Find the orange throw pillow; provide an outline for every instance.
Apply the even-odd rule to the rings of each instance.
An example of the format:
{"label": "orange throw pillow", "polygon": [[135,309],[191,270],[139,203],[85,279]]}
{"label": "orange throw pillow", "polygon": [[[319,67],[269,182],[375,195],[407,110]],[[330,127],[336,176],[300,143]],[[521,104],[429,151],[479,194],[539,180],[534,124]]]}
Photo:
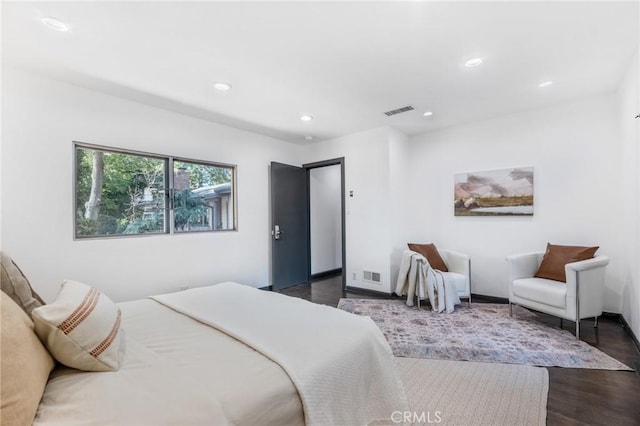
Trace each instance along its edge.
{"label": "orange throw pillow", "polygon": [[558,245],[553,245],[548,242],[547,248],[539,268],[534,277],[544,278],[562,282],[566,282],[565,266],[566,264],[593,258],[599,247],[564,246]]}
{"label": "orange throw pillow", "polygon": [[448,272],[448,269],[444,261],[440,255],[436,247],[433,243],[429,244],[421,244],[409,243],[408,245],[409,249],[422,255],[426,258],[432,268],[439,270],[443,272]]}

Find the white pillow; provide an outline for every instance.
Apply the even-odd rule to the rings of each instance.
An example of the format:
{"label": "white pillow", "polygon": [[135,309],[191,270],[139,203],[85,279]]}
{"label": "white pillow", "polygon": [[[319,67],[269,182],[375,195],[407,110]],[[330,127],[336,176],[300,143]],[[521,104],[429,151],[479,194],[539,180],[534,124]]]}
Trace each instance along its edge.
{"label": "white pillow", "polygon": [[119,366],[120,351],[119,351],[121,332],[120,326],[121,314],[120,310],[109,298],[93,287],[74,281],[64,281],[55,301],[32,310],[36,333],[57,361],[70,367],[86,371],[110,371],[117,370]]}

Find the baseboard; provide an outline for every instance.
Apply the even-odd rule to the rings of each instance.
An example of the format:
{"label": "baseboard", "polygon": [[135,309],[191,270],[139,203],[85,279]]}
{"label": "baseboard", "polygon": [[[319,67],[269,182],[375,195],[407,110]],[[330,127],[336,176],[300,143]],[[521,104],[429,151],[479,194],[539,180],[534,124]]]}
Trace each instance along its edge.
{"label": "baseboard", "polygon": [[508,298],[492,296],[477,294],[473,294],[472,292],[471,297],[472,304],[477,299],[492,303],[505,304],[509,302]]}
{"label": "baseboard", "polygon": [[626,320],[623,315],[619,314],[616,314],[619,316],[619,320],[621,323],[626,332],[628,333],[635,345],[637,350],[640,352],[640,343],[637,337],[634,333],[633,331]]}
{"label": "baseboard", "polygon": [[316,280],[324,278],[342,275],[342,268],[337,268],[335,269],[334,269],[317,273],[310,276],[311,280]]}
{"label": "baseboard", "polygon": [[393,293],[390,293],[374,290],[358,288],[356,287],[346,286],[346,291],[348,291],[354,293],[369,294],[367,295],[379,296],[392,297]]}
{"label": "baseboard", "polygon": [[621,317],[622,317],[621,314],[617,313],[603,312],[602,313],[600,317],[613,320],[617,320],[621,322],[622,322]]}

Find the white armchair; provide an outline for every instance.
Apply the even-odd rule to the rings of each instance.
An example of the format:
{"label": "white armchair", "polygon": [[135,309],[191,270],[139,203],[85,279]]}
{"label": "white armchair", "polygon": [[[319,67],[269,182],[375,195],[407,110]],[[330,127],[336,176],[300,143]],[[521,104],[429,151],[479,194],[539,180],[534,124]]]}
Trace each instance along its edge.
{"label": "white armchair", "polygon": [[516,304],[568,320],[575,321],[576,325],[576,338],[579,339],[580,325],[580,320],[586,318],[595,318],[594,327],[597,327],[597,320],[602,313],[605,276],[605,269],[610,260],[605,256],[598,256],[587,260],[571,263],[565,265],[566,283],[547,279],[533,277],[541,264],[544,252],[513,255],[506,258],[509,263],[509,295],[510,315],[512,315],[512,305]]}
{"label": "white armchair", "polygon": [[443,273],[448,279],[454,283],[459,297],[468,299],[469,305],[471,302],[471,287],[470,272],[471,274],[470,258],[468,255],[453,251],[444,249],[438,249],[438,251],[445,263],[449,272]]}

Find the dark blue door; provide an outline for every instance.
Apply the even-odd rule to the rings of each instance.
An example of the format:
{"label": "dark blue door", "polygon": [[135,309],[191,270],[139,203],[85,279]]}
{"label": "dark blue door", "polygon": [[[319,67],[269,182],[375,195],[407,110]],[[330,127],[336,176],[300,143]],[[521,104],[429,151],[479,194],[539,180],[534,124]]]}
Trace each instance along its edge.
{"label": "dark blue door", "polygon": [[307,170],[303,168],[280,163],[271,162],[271,183],[272,249],[272,284],[274,291],[307,282],[308,278],[309,263],[308,222]]}

